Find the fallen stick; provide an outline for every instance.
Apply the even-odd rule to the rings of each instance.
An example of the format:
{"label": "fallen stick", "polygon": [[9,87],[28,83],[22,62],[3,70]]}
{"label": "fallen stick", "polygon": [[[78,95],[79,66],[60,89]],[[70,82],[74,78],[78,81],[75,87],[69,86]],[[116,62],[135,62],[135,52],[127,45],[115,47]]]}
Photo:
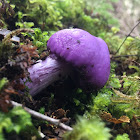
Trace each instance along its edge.
{"label": "fallen stick", "polygon": [[[14,101],[10,101],[11,104],[13,104],[11,105],[16,107],[19,106],[23,107],[24,110],[36,118],[46,121],[48,121],[50,123],[62,128],[63,129],[67,131],[71,131],[74,129],[72,128],[71,127],[64,124],[65,123],[60,123],[62,122],[58,119],[55,119],[48,116],[44,115],[29,108],[21,106],[23,105],[21,104],[20,104]],[[10,102],[8,101],[7,101],[8,103]]]}
{"label": "fallen stick", "polygon": [[132,57],[133,56],[140,57],[140,55],[116,55],[118,56],[113,56],[110,58],[114,58],[127,57]]}
{"label": "fallen stick", "polygon": [[115,53],[116,54],[117,54],[127,39],[131,34],[134,30],[140,23],[140,19],[137,24],[134,26],[130,32],[125,38]]}

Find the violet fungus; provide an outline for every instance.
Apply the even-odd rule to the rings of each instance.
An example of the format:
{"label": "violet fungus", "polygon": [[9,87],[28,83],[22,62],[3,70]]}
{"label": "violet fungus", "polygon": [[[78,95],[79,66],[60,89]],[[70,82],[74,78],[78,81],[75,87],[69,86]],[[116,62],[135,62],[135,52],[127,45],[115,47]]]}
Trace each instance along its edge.
{"label": "violet fungus", "polygon": [[107,81],[109,77],[110,71],[110,57],[108,48],[105,42],[101,39],[92,35],[86,31],[85,31],[81,29],[64,29],[59,31],[52,35],[48,41],[47,46],[51,53],[52,54],[43,61],[38,62],[40,63],[35,64],[28,69],[32,82],[27,82],[26,84],[29,88],[29,92],[32,96],[36,94],[42,90],[44,88],[51,84],[62,76],[69,75],[74,72],[77,72],[76,75],[79,75],[79,81],[80,85],[89,85],[94,88],[98,89],[103,87]]}

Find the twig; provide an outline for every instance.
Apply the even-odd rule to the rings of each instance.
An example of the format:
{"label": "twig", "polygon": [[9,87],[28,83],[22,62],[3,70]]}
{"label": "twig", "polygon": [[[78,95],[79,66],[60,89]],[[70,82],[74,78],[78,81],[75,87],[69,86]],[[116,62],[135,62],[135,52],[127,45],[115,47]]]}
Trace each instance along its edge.
{"label": "twig", "polygon": [[133,62],[139,66],[140,66],[140,63],[137,62],[133,60],[131,61]]}
{"label": "twig", "polygon": [[[61,122],[59,119],[55,119],[48,116],[44,115],[40,113],[30,109],[26,107],[21,106],[23,105],[21,104],[20,104],[14,101],[10,101],[10,102],[12,105],[13,106],[19,106],[23,107],[24,108],[23,109],[36,118],[46,121],[48,121],[50,123],[62,128],[67,131],[71,131],[74,129],[72,128],[71,127],[66,125],[62,123]],[[8,100],[7,102],[9,102]]]}
{"label": "twig", "polygon": [[20,40],[20,38],[15,36],[18,35],[23,32],[29,32],[33,33],[35,31],[32,29],[20,28],[22,29],[17,29],[12,31],[4,29],[0,29],[0,34],[5,35],[3,40],[2,41],[3,43],[7,43],[9,40],[19,42]]}
{"label": "twig", "polygon": [[45,138],[46,137],[42,132],[38,131],[39,134],[41,138]]}
{"label": "twig", "polygon": [[110,58],[114,58],[125,57],[129,57],[133,56],[140,57],[140,55],[119,55],[117,56],[113,56]]}
{"label": "twig", "polygon": [[140,23],[140,19],[137,24],[133,27],[129,34],[127,35],[118,49],[115,54],[117,54],[123,45],[126,40],[131,34],[134,30]]}

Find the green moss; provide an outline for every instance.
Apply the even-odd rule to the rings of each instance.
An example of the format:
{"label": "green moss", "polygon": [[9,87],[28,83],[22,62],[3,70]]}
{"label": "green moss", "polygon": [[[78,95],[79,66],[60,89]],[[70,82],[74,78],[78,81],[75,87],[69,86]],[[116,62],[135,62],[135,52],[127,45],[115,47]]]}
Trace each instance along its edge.
{"label": "green moss", "polygon": [[111,98],[111,94],[105,93],[100,93],[95,97],[94,102],[94,108],[93,106],[94,110],[101,110],[108,111],[108,107],[111,103],[110,96]]}
{"label": "green moss", "polygon": [[[1,112],[0,113],[0,134],[4,136],[2,137],[6,137],[3,135],[3,131],[7,131],[5,132],[8,133],[14,132],[18,134],[21,134],[23,132],[28,132],[28,134],[29,134],[33,133],[32,134],[37,136],[38,135],[36,130],[33,126],[32,122],[31,121],[31,116],[24,110],[20,107],[16,107],[14,108],[7,113]],[[31,128],[30,130],[26,128]]]}
{"label": "green moss", "polygon": [[31,38],[32,40],[33,45],[37,47],[39,54],[43,52],[42,51],[47,49],[47,42],[50,37],[52,34],[51,32],[43,31],[39,28],[33,28],[34,32],[35,33],[30,34],[32,33],[21,33],[25,36],[27,36]]}
{"label": "green moss", "polygon": [[93,118],[89,120],[85,118],[79,117],[77,122],[75,126],[74,127],[73,126],[74,130],[70,132],[67,132],[64,136],[64,140],[69,140],[67,139],[72,140],[109,140],[109,139],[111,136],[112,135],[108,132],[110,131],[109,128],[106,128],[104,123],[99,120],[98,118],[94,118],[93,116]]}
{"label": "green moss", "polygon": [[124,133],[123,135],[116,135],[118,136],[114,139],[117,140],[130,140],[128,134]]}
{"label": "green moss", "polygon": [[5,84],[9,82],[8,81],[6,78],[2,78],[1,80],[0,78],[0,91],[1,91]]}

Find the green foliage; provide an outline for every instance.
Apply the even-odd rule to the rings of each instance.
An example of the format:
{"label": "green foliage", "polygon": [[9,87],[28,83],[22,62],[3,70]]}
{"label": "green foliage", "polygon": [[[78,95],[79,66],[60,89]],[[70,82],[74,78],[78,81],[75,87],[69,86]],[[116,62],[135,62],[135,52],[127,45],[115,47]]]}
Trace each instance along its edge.
{"label": "green foliage", "polygon": [[[77,95],[74,97],[73,96],[73,101],[76,107],[79,111],[84,111],[86,107],[86,103],[85,102],[86,98],[87,98],[85,94],[87,94],[83,92],[82,89],[78,88],[75,94]],[[89,102],[90,102],[90,101],[89,100]]]}
{"label": "green foliage", "polygon": [[120,88],[121,86],[119,79],[115,74],[112,74],[110,77],[109,81],[109,85],[113,87],[114,88]]}
{"label": "green foliage", "polygon": [[51,32],[49,35],[47,31],[41,31],[41,29],[39,28],[33,28],[34,32],[35,33],[30,34],[32,33],[23,33],[23,35],[25,35],[26,37],[26,35],[32,39],[32,41],[33,45],[37,47],[40,54],[43,50],[46,50],[47,46],[46,48],[47,44],[47,42],[51,35]]}
{"label": "green foliage", "polygon": [[14,12],[14,11],[10,4],[8,3],[6,2],[8,1],[2,1],[4,0],[0,1],[0,28],[7,28],[8,27],[7,20],[11,18],[13,18]]}
{"label": "green foliage", "polygon": [[[83,1],[79,0],[76,1],[72,0],[67,0],[67,1],[60,3],[59,4],[60,9],[62,9],[61,15],[62,14],[64,18],[62,18],[62,22],[64,26],[64,28],[67,27],[75,27],[83,29],[87,31],[96,36],[98,36],[102,33],[106,34],[106,32],[108,29],[108,22],[107,20],[111,19],[109,18],[104,17],[104,14],[102,14],[98,15],[97,11],[94,11],[92,14],[92,5],[95,5],[96,2],[95,2],[92,4],[88,5],[87,1]],[[106,9],[106,13],[107,12],[108,10]],[[102,10],[103,11],[104,11],[103,7]],[[100,6],[102,7],[104,5]]]}
{"label": "green foliage", "polygon": [[82,118],[84,117],[79,117],[77,122],[76,125],[73,126],[74,130],[66,133],[64,136],[64,140],[69,140],[67,139],[74,140],[110,140],[108,139],[112,136],[111,135],[109,132],[109,128],[106,128],[104,123],[99,120],[98,118],[94,117],[90,119]]}
{"label": "green foliage", "polygon": [[135,69],[137,71],[132,75],[135,76],[140,76],[140,70],[138,66],[133,65],[129,65],[129,69]]}
{"label": "green foliage", "polygon": [[107,26],[108,26],[107,22],[103,22],[105,21],[101,18],[96,18],[98,17],[92,18],[90,17],[92,16],[86,15],[84,14],[83,16],[79,17],[78,23],[76,24],[78,24],[78,28],[81,28],[96,36],[102,37],[101,36],[101,32],[103,35],[104,37],[108,29]]}
{"label": "green foliage", "polygon": [[45,108],[43,107],[42,106],[39,110],[40,113],[43,114],[45,113]]}
{"label": "green foliage", "polygon": [[120,30],[120,29],[116,27],[112,27],[111,30],[114,34],[118,33]]}
{"label": "green foliage", "polygon": [[127,95],[120,92],[121,91],[114,90],[114,92],[115,92],[117,96],[112,97],[111,99],[114,104],[114,106],[112,110],[113,114],[118,114],[118,115],[126,113],[124,114],[127,114],[130,118],[131,116],[131,119],[134,114],[138,116],[140,116],[140,99],[138,93],[134,93],[136,94],[129,96],[131,95]]}
{"label": "green foliage", "polygon": [[93,98],[93,107],[91,104],[91,114],[93,115],[98,114],[102,111],[107,111],[108,113],[109,110],[110,105],[111,107],[112,100],[111,102],[111,98],[113,94],[113,93],[110,89],[104,88],[100,90],[95,98]]}
{"label": "green foliage", "polygon": [[[111,63],[111,72],[110,77],[106,86],[117,89],[117,90],[108,89],[105,87],[101,90],[100,90],[95,98],[93,98],[93,105],[91,108],[91,113],[96,114],[100,113],[100,111],[106,111],[112,114],[116,117],[119,117],[125,115],[129,116],[131,119],[134,114],[138,116],[140,115],[140,110],[139,112],[140,106],[139,101],[140,99],[138,95],[139,92],[140,82],[138,75],[138,72],[131,76],[126,76],[126,73],[123,74],[123,76],[116,76],[115,73],[115,69],[116,65],[113,63]],[[123,93],[119,92],[120,88]],[[136,70],[139,70],[137,67],[136,68]],[[132,96],[129,96],[130,95]]]}
{"label": "green foliage", "polygon": [[110,111],[116,118],[120,118],[118,117],[125,115],[131,118],[132,118],[133,115],[136,114],[136,111],[132,109],[130,109],[132,104],[124,103],[117,102],[116,105],[114,102],[114,106],[110,109]]}
{"label": "green foliage", "polygon": [[140,38],[136,37],[135,38],[129,37],[127,37],[127,38],[120,50],[119,54],[121,54],[124,55],[122,54],[129,55],[140,55]]}
{"label": "green foliage", "polygon": [[[28,27],[39,27],[43,30],[51,31],[55,30],[55,31],[62,28],[76,27],[81,28],[86,30],[92,34],[98,36],[106,36],[106,34],[108,30],[108,24],[114,24],[116,19],[111,15],[109,11],[113,9],[113,5],[108,2],[105,1],[107,0],[102,0],[101,2],[93,1],[88,2],[83,0],[66,0],[62,1],[50,0],[40,0],[42,1],[34,0],[27,0],[22,1],[22,5],[19,0],[13,1],[15,0],[10,0],[11,3],[15,5],[15,10],[17,11],[16,15],[18,18],[18,22],[16,22],[16,25],[23,28],[23,27],[27,28]],[[115,1],[110,1],[113,2]]]}
{"label": "green foliage", "polygon": [[17,11],[18,18],[18,22],[16,22],[16,26],[19,26],[21,28],[30,28],[34,26],[34,23],[32,22],[23,22],[23,18],[25,17],[25,13],[24,15],[23,13],[19,11],[18,13]]}
{"label": "green foliage", "polygon": [[24,109],[18,108],[14,108],[9,112],[7,113],[9,114],[1,113],[0,119],[1,117],[1,126],[0,131],[1,133],[4,128],[7,132],[16,131],[14,132],[18,133],[27,126],[31,126],[32,125],[30,115],[23,110]]}
{"label": "green foliage", "polygon": [[64,28],[67,27],[71,27],[76,26],[78,25],[78,21],[84,13],[84,2],[80,0],[74,1],[76,0],[64,0],[63,2],[57,3],[57,5],[61,10],[61,15],[63,16],[62,21],[62,22],[64,26]]}
{"label": "green foliage", "polygon": [[124,90],[122,91],[128,95],[133,95],[139,91],[140,83],[140,77],[136,76],[126,76],[124,72],[123,81],[124,81],[123,86]]}
{"label": "green foliage", "polygon": [[0,134],[0,140],[5,140],[2,134]]}
{"label": "green foliage", "polygon": [[[116,34],[119,30],[119,28],[115,26],[117,24],[116,20],[110,11],[113,11],[113,6],[112,4],[118,0],[113,0],[105,1],[107,0],[95,1],[86,1],[76,0],[78,1],[72,0],[57,1],[55,0],[40,0],[42,1],[34,0],[25,0],[21,2],[22,1],[16,0],[10,0],[11,4],[15,5],[14,9],[17,13],[15,14],[18,18],[18,22],[17,20],[15,24],[21,28],[34,27],[40,27],[41,30],[52,31],[56,31],[62,28],[66,28],[73,27],[81,28],[87,31],[96,36],[98,36],[104,39],[108,45],[110,49],[111,52],[115,52],[123,40],[117,35]],[[131,51],[127,51],[128,54],[137,54],[139,51],[140,42],[138,38],[133,39],[132,37],[128,37],[125,43],[121,49],[120,54],[126,54],[126,49]],[[42,47],[42,43],[40,41],[35,43],[38,45]],[[110,30],[109,25],[113,25],[113,26]]]}
{"label": "green foliage", "polygon": [[118,27],[114,27],[114,25],[111,29],[106,32],[105,31],[104,29],[101,33],[100,31],[100,34],[98,36],[104,39],[108,46],[111,53],[116,53],[116,52],[120,46],[121,44],[122,46],[118,53],[116,54],[121,55],[140,55],[140,39],[137,37],[133,37],[133,38],[129,36],[129,38],[128,36],[124,43],[123,42],[125,38],[122,38],[116,34],[119,32],[119,28]]}
{"label": "green foliage", "polygon": [[[117,90],[108,89],[105,87],[99,91],[96,97],[93,97],[93,105],[91,105],[91,114],[100,114],[100,112],[104,111],[108,112],[112,114],[116,117],[119,117],[125,115],[129,116],[131,119],[134,114],[138,116],[140,115],[140,99],[138,95],[139,91],[140,83],[139,77],[137,76],[131,77],[133,76],[125,76],[127,75],[122,76],[123,85],[121,85],[119,79],[115,77],[114,78],[114,74],[111,74],[110,78],[107,84],[108,85],[114,88],[119,89]],[[122,91],[126,94],[124,94],[119,91],[120,87],[122,87]]]}
{"label": "green foliage", "polygon": [[[11,3],[15,5],[15,10],[17,10],[18,22],[15,24],[21,27],[32,26],[33,26],[35,22],[38,27],[39,25],[42,30],[58,30],[58,28],[62,27],[62,24],[60,20],[62,19],[62,17],[60,13],[60,9],[57,7],[57,3],[56,0],[39,0],[41,1],[35,0],[26,0],[22,1],[22,3],[18,0],[10,0]],[[30,20],[34,22],[29,22]],[[25,24],[26,22],[26,26]]]}
{"label": "green foliage", "polygon": [[[31,116],[24,110],[20,107],[16,107],[14,108],[7,113],[1,112],[0,113],[0,133],[4,138],[3,132],[9,133],[14,132],[18,134],[19,134],[23,131],[26,132],[26,128],[27,130],[27,132],[30,133],[34,134],[34,136],[36,132],[37,134],[37,132],[33,126],[32,122],[31,121]],[[29,130],[28,130],[27,128],[29,128],[33,128]],[[34,132],[31,131],[34,130]]]}
{"label": "green foliage", "polygon": [[[111,24],[115,24],[113,22],[109,22],[115,20],[115,18],[112,18],[111,14],[109,14],[109,10],[114,8],[113,7],[113,6],[104,0],[101,1],[103,2],[92,1],[88,1],[82,0],[84,1],[78,0],[77,1],[71,0],[67,0],[60,3],[58,3],[58,7],[61,9],[62,21],[64,28],[73,27],[75,27],[83,29],[87,31],[96,36],[101,36],[102,33],[104,37],[108,30],[108,21],[110,25]],[[99,8],[96,8],[97,7]]]}
{"label": "green foliage", "polygon": [[118,25],[118,21],[117,20],[113,15],[111,12],[108,11],[113,11],[114,9],[112,3],[114,3],[118,1],[119,0],[99,0],[101,1],[93,0],[83,0],[86,2],[87,6],[88,9],[92,9],[93,11],[93,15],[99,14],[97,15],[103,15],[104,20],[107,20],[105,21],[109,23],[107,24],[113,24]]}
{"label": "green foliage", "polygon": [[8,81],[6,78],[2,78],[0,81],[0,92],[4,86]]}
{"label": "green foliage", "polygon": [[118,136],[114,139],[117,140],[130,140],[128,134],[124,133],[123,135],[116,135]]}
{"label": "green foliage", "polygon": [[63,103],[63,107],[61,107],[65,110],[70,110],[71,113],[70,114],[69,113],[70,117],[74,117],[78,115],[82,115],[86,110],[89,110],[89,104],[91,103],[93,94],[83,90],[79,88],[75,89],[70,89],[66,88],[65,90],[64,88],[62,92],[58,91],[60,92],[56,93],[57,95],[61,93],[62,99],[60,100],[64,100]]}
{"label": "green foliage", "polygon": [[119,46],[122,42],[123,41],[118,35],[114,34],[114,32],[115,31],[112,30],[108,31],[108,32],[104,34],[103,35],[102,31],[99,37],[103,38],[107,44],[111,53],[115,53]]}

